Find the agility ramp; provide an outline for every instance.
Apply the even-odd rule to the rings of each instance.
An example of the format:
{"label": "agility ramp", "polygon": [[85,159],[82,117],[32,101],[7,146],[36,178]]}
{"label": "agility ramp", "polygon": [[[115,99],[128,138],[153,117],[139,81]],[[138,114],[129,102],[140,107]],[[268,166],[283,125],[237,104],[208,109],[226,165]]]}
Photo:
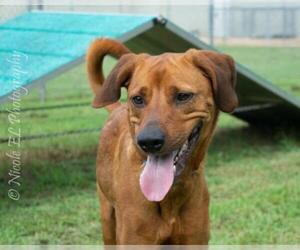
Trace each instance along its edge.
{"label": "agility ramp", "polygon": [[[53,12],[29,12],[0,25],[0,101],[4,102],[15,89],[22,86],[28,88],[41,84],[78,64],[84,62],[85,53],[88,46],[95,37],[107,37],[117,39],[123,42],[135,53],[146,52],[152,54],[158,54],[169,51],[176,52],[183,52],[190,48],[216,50],[164,18],[151,16],[131,15],[115,14],[117,15]],[[233,115],[250,123],[257,125],[261,124],[268,125],[283,123],[300,125],[300,101],[249,70],[243,66],[237,63],[237,90],[239,98],[239,106]],[[24,55],[22,60],[14,60],[21,65],[23,73],[16,74],[14,68],[18,66],[13,63],[15,54]]]}

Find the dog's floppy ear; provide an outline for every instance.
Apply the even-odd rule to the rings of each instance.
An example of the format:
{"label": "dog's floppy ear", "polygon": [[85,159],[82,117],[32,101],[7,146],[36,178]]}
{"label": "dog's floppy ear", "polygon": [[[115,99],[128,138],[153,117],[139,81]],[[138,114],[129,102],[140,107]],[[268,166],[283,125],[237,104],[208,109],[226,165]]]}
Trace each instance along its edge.
{"label": "dog's floppy ear", "polygon": [[131,53],[122,56],[107,78],[105,80],[100,90],[96,94],[92,105],[96,108],[100,108],[116,102],[119,100],[121,93],[121,87],[125,86],[127,87],[135,66],[135,55]]}
{"label": "dog's floppy ear", "polygon": [[210,79],[212,86],[213,93],[216,105],[220,110],[228,113],[233,112],[238,105],[238,99],[235,91],[236,79],[236,72],[234,60],[228,55],[215,52],[211,51],[204,51],[192,49],[190,52],[192,55],[192,59],[195,65],[203,71],[206,76]]}

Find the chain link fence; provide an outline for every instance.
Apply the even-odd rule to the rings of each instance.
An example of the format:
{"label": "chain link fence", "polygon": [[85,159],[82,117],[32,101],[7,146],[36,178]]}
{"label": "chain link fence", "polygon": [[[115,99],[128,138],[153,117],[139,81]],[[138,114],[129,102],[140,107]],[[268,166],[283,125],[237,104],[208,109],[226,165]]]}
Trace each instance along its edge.
{"label": "chain link fence", "polygon": [[234,38],[241,38],[276,39],[295,38],[300,37],[300,4],[299,6],[289,7],[238,7],[223,8],[215,9],[215,37]]}
{"label": "chain link fence", "polygon": [[28,7],[29,6],[10,6],[0,5],[0,24],[3,23],[9,19],[14,18],[14,17],[19,15],[29,10]]}
{"label": "chain link fence", "polygon": [[108,13],[124,13],[158,15],[162,15],[174,22],[203,40],[212,44],[214,39],[217,41],[222,40],[230,43],[230,39],[240,38],[259,39],[296,39],[300,38],[300,4],[276,6],[276,7],[267,5],[263,6],[249,5],[220,7],[213,5],[212,1],[199,5],[149,5],[145,6],[139,5],[110,5],[112,6],[74,5],[71,0],[68,5],[55,6],[51,5],[43,5],[43,0],[28,0],[27,6],[0,6],[0,24],[9,19],[28,11],[34,10],[57,11],[91,12]]}

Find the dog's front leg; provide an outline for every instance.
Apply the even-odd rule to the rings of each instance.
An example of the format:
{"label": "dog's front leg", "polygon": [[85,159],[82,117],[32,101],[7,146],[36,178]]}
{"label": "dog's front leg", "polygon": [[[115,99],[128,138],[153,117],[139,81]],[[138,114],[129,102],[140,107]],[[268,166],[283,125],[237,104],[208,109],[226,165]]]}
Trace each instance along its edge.
{"label": "dog's front leg", "polygon": [[123,210],[120,214],[120,211],[116,210],[116,216],[117,226],[116,230],[117,238],[117,244],[126,245],[156,245],[163,244],[170,236],[170,231],[168,227],[157,216],[149,214],[144,211],[130,211],[124,212]]}
{"label": "dog's front leg", "polygon": [[101,206],[100,213],[101,218],[102,230],[103,240],[105,245],[115,245],[116,243],[116,228],[115,213],[114,209],[104,195],[99,187],[100,186],[97,186],[98,196],[99,194],[100,208]]}

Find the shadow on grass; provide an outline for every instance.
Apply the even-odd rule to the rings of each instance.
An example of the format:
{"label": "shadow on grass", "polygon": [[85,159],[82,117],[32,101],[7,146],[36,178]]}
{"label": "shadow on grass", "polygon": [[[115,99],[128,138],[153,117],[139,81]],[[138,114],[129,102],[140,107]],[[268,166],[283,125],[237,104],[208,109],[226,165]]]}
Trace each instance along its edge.
{"label": "shadow on grass", "polygon": [[250,126],[239,126],[241,127],[227,128],[219,128],[217,129],[209,149],[208,158],[208,164],[215,167],[220,166],[225,162],[238,161],[242,158],[249,157],[269,156],[269,155],[278,151],[288,151],[300,146],[300,134],[298,129],[293,127],[287,128],[262,128]]}

